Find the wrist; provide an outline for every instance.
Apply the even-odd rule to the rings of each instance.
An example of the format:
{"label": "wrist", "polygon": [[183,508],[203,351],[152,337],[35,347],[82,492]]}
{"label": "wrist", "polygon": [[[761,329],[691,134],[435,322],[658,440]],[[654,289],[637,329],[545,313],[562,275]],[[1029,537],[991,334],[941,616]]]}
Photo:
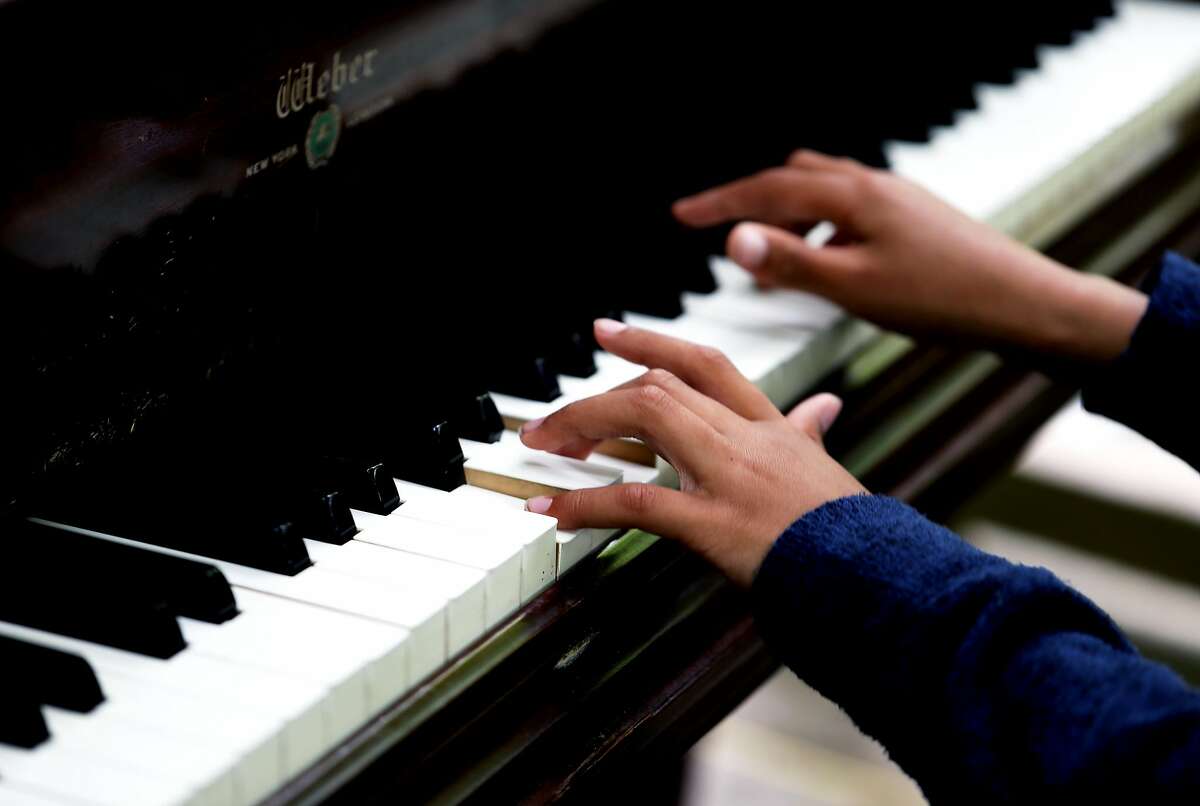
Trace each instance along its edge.
{"label": "wrist", "polygon": [[1044,351],[1077,360],[1099,363],[1115,359],[1127,348],[1131,337],[1148,306],[1148,299],[1142,292],[1106,277],[1065,270],[1060,290],[1050,297],[1050,312],[1038,348]]}

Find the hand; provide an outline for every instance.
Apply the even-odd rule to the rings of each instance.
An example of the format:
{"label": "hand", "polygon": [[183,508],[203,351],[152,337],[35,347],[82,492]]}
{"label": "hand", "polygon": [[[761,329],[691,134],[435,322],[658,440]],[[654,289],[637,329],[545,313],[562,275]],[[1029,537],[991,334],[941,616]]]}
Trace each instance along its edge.
{"label": "hand", "polygon": [[680,478],[680,491],[644,484],[625,484],[530,499],[528,509],[556,517],[564,530],[585,527],[638,528],[679,540],[704,556],[736,582],[748,586],[775,539],[798,517],[828,501],[866,490],[823,450],[822,437],[840,410],[841,402],[833,395],[818,395],[799,405],[787,418],[719,352],[609,320],[598,320],[594,331],[602,348],[650,369],[642,377],[600,395],[571,404],[544,419],[525,424],[520,437],[528,447],[583,458],[604,439],[636,436],[674,466]]}
{"label": "hand", "polygon": [[[687,225],[701,227],[748,219],[730,233],[728,255],[764,285],[803,289],[822,295],[858,315],[897,330],[966,336],[992,343],[1006,343],[1083,360],[1103,361],[1120,355],[1147,304],[1143,294],[1106,278],[1075,272],[953,209],[916,185],[887,172],[870,169],[852,161],[801,150],[792,156],[786,167],[772,169],[675,203],[674,214]],[[814,249],[796,234],[824,219],[833,222],[839,235],[830,245]]]}

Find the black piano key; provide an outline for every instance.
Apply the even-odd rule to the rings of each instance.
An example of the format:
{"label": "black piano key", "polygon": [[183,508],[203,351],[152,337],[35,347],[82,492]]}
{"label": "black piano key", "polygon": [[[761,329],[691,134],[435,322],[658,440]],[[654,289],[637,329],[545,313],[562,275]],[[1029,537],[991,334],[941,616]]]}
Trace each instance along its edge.
{"label": "black piano key", "polygon": [[479,442],[493,443],[499,441],[505,429],[503,420],[491,396],[486,391],[477,393],[465,393],[457,397],[450,407],[450,419],[457,432],[463,438]]}
{"label": "black piano key", "polygon": [[316,460],[311,473],[323,483],[341,492],[348,507],[377,514],[385,515],[395,510],[401,502],[392,474],[383,463],[374,459],[361,459],[342,456],[326,456]]}
{"label": "black piano key", "polygon": [[209,506],[220,507],[224,502],[202,497],[192,501],[178,501],[179,509],[146,506],[144,499],[114,499],[105,505],[98,502],[68,503],[42,510],[41,514],[48,520],[189,553],[292,576],[312,565],[302,540],[291,521],[259,520],[241,511],[226,511],[224,517],[212,512],[197,511]]}
{"label": "black piano key", "polygon": [[8,541],[6,562],[0,570],[0,619],[159,658],[169,658],[187,646],[169,605],[147,585],[130,585],[128,579],[116,579],[64,556],[48,563],[43,554],[25,551],[20,541]]}
{"label": "black piano key", "polygon": [[297,496],[297,502],[293,510],[296,514],[295,525],[299,534],[305,538],[341,545],[352,539],[357,532],[356,527],[347,498],[340,490],[314,490]]}
{"label": "black piano key", "polygon": [[41,557],[44,562],[53,562],[54,557],[68,556],[112,580],[113,584],[145,586],[166,602],[174,614],[212,623],[222,623],[237,615],[238,611],[233,591],[221,571],[213,565],[122,544],[47,525],[26,522],[14,526],[8,531],[11,539],[21,540],[27,546],[29,558]]}
{"label": "black piano key", "polygon": [[650,287],[633,291],[628,298],[624,300],[626,309],[633,312],[664,319],[676,319],[684,313],[682,297],[679,289],[658,287]]}
{"label": "black piano key", "polygon": [[457,433],[448,421],[440,421],[424,427],[398,430],[389,435],[386,443],[383,447],[385,464],[399,478],[412,482],[445,490],[452,490],[465,484],[465,460]]}
{"label": "black piano key", "polygon": [[191,455],[198,466],[191,469],[151,459],[132,458],[107,473],[96,473],[83,482],[60,492],[42,504],[36,513],[46,520],[291,576],[312,565],[293,516],[297,500],[281,487],[290,476],[280,467],[242,458],[204,456],[198,446]]}
{"label": "black piano key", "polygon": [[498,358],[489,373],[490,378],[489,387],[492,391],[539,402],[552,402],[562,395],[558,382],[557,372],[547,357],[534,355],[525,357]]}
{"label": "black piano key", "polygon": [[[548,352],[552,364],[560,374],[581,378],[591,377],[597,371],[591,339],[585,336],[582,328],[567,328],[564,334],[553,339],[553,343]],[[588,326],[587,333],[592,330]]]}
{"label": "black piano key", "polygon": [[685,290],[696,293],[707,294],[716,291],[717,285],[709,263],[712,256],[725,256],[727,240],[734,224],[724,225],[701,229],[691,229],[675,223],[672,239],[672,254],[667,257],[677,264]]}
{"label": "black piano key", "polygon": [[51,737],[37,700],[24,690],[6,685],[0,689],[0,743],[27,749],[35,747]]}
{"label": "black piano key", "polygon": [[0,668],[4,669],[6,679],[22,681],[38,702],[81,713],[89,712],[106,700],[91,665],[82,656],[0,635]]}

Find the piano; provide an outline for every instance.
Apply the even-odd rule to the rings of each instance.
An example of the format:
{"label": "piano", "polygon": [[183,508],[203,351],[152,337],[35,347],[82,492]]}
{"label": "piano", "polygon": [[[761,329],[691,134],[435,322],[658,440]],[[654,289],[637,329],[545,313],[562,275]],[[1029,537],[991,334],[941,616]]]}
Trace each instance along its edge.
{"label": "piano", "polygon": [[777,667],[755,634],[744,597],[697,559],[645,532],[567,531],[522,507],[527,495],[636,480],[672,484],[672,471],[635,442],[614,442],[585,462],[531,453],[514,438],[520,423],[634,377],[641,369],[595,349],[589,323],[602,314],[720,348],[781,407],[826,388],[848,401],[829,448],[871,488],[910,500],[934,514],[950,511],[1072,392],[1029,358],[887,335],[800,291],[761,291],[722,256],[724,232],[681,230],[668,215],[673,198],[783,161],[795,147],[818,148],[894,169],[1010,234],[1079,268],[1132,279],[1165,246],[1200,252],[1200,48],[1200,6],[1167,0],[954,6],[592,0],[437,0],[300,7],[278,2],[162,7],[11,0],[0,4],[0,73],[6,78],[0,144],[0,363],[8,399],[0,464],[0,664],[0,803],[18,805],[580,801],[640,789]]}

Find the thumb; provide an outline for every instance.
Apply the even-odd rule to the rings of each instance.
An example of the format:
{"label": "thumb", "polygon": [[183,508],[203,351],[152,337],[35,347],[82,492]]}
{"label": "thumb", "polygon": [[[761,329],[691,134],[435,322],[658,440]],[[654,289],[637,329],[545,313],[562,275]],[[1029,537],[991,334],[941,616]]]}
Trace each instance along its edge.
{"label": "thumb", "polygon": [[815,247],[807,243],[802,237],[783,229],[755,223],[742,223],[732,230],[727,240],[727,254],[736,263],[751,274],[761,287],[780,286],[811,291],[828,296],[830,291],[835,288],[840,275],[848,270],[858,247],[835,245]]}
{"label": "thumb", "polygon": [[787,420],[794,426],[818,441],[822,441],[824,436],[832,426],[842,409],[842,401],[835,394],[821,393],[806,399],[791,410],[787,415]]}

